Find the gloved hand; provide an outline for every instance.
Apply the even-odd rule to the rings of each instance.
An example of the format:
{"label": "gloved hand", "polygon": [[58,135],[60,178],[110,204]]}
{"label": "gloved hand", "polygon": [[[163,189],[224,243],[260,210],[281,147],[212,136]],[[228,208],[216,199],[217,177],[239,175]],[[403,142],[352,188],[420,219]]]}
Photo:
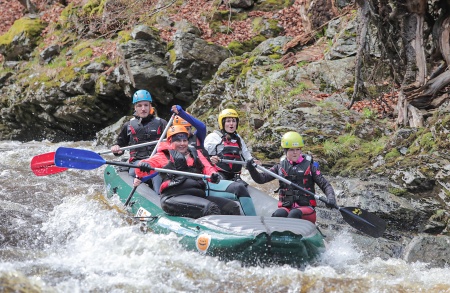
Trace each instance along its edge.
{"label": "gloved hand", "polygon": [[145,162],[141,162],[139,165],[139,167],[140,171],[148,173],[152,170],[154,169],[150,166],[151,165]]}
{"label": "gloved hand", "polygon": [[328,202],[326,205],[327,208],[335,208],[336,204],[336,201],[334,197],[329,197],[331,198],[327,198],[327,202]]}
{"label": "gloved hand", "polygon": [[171,109],[171,111],[172,113],[179,114],[180,111],[183,110],[181,106],[179,105],[173,105]]}
{"label": "gloved hand", "polygon": [[212,173],[210,177],[210,181],[213,183],[217,183],[216,184],[220,182],[221,176],[217,173]]}
{"label": "gloved hand", "polygon": [[247,170],[253,170],[255,169],[254,165],[255,163],[253,159],[248,160],[246,162],[246,166]]}

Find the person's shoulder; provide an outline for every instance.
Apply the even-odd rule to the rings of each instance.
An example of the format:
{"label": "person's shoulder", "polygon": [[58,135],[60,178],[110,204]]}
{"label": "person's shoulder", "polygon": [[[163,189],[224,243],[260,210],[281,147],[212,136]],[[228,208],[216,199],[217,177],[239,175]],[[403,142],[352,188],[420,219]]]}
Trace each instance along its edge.
{"label": "person's shoulder", "polygon": [[311,155],[307,154],[304,154],[302,155],[304,159],[312,163],[313,161],[313,157]]}
{"label": "person's shoulder", "polygon": [[219,131],[215,130],[214,131],[209,133],[206,137],[209,138],[219,137],[220,139],[221,135],[217,132]]}
{"label": "person's shoulder", "polygon": [[129,120],[128,120],[124,122],[122,126],[122,128],[126,128],[130,125],[131,121]]}

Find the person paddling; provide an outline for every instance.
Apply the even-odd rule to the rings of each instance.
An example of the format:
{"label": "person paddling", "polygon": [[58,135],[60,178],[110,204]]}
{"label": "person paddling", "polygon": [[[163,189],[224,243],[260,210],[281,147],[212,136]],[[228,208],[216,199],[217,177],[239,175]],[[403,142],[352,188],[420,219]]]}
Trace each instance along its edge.
{"label": "person paddling", "polygon": [[[243,165],[237,164],[224,163],[219,160],[224,159],[242,161],[252,160],[253,158],[244,141],[238,134],[237,131],[239,124],[239,114],[233,109],[224,109],[218,116],[218,120],[219,130],[216,130],[206,136],[204,144],[207,151],[210,156],[211,163],[215,165],[223,178],[227,180],[234,180],[238,178]],[[258,163],[260,161],[253,160]]]}
{"label": "person paddling", "polygon": [[247,184],[240,177],[242,166],[241,164],[222,163],[221,159],[240,161],[253,159],[256,163],[260,164],[259,160],[254,160],[243,139],[237,133],[239,122],[239,117],[237,112],[232,109],[224,109],[218,116],[218,121],[219,129],[207,135],[204,142],[205,148],[210,156],[210,161],[217,169],[222,178],[228,180],[232,180],[227,183],[223,182],[213,190],[209,191],[213,194],[218,191],[224,191],[235,195],[240,203],[244,214],[248,216],[255,216],[256,213],[253,202],[247,188]]}
{"label": "person paddling", "polygon": [[[177,216],[184,216],[194,218],[198,218],[209,215],[216,215],[220,214],[229,215],[240,215],[240,208],[238,203],[232,200],[224,198],[212,196],[206,196],[206,185],[205,181],[186,175],[177,175],[165,173],[161,175],[163,179],[160,190],[161,194],[161,206],[164,211],[170,215]],[[139,163],[139,167],[136,171],[138,178],[135,179],[134,184],[139,185],[141,181],[140,179],[154,172],[151,168],[158,168],[171,169],[186,172],[203,174],[212,176],[209,181],[216,184],[220,181],[220,177],[216,170],[208,161],[198,149],[188,145],[188,133],[185,127],[180,125],[175,125],[170,127],[167,133],[167,137],[169,144],[162,145],[154,156],[143,160]]]}
{"label": "person paddling", "polygon": [[[319,169],[317,162],[314,162],[312,156],[302,154],[301,149],[304,145],[302,136],[296,132],[286,132],[281,139],[281,146],[284,150],[285,158],[279,163],[271,167],[270,171],[314,193],[315,191],[315,184],[317,184],[325,194],[328,202],[327,207],[331,208],[336,205],[335,193],[333,188],[329,182],[323,177]],[[278,209],[271,216],[276,217],[300,218],[316,223],[316,201],[314,197],[292,186],[280,181]],[[265,173],[261,173],[256,169],[252,160],[248,160],[246,166],[253,180],[260,185],[276,179],[272,175]]]}
{"label": "person paddling", "polygon": [[[124,152],[120,148],[130,145],[134,145],[158,140],[163,132],[167,125],[167,121],[161,118],[155,116],[155,110],[152,106],[152,97],[147,90],[139,90],[134,93],[132,102],[134,106],[134,117],[123,125],[115,144],[111,148],[112,153],[117,156],[121,156]],[[141,160],[149,157],[153,150],[154,146],[146,146],[130,150],[130,156],[129,163],[136,164]],[[160,176],[155,176],[152,180],[153,187],[158,190],[161,180]],[[135,177],[135,168],[130,168],[129,171],[130,176]]]}

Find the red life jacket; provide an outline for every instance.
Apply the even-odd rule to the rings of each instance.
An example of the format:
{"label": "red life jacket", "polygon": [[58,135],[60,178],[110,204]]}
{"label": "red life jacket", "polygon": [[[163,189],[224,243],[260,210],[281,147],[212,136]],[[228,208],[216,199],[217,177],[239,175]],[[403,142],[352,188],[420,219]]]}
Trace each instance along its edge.
{"label": "red life jacket", "polygon": [[[187,176],[167,173],[160,173],[163,181],[160,188],[161,196],[173,195],[171,196],[185,194],[203,197],[207,197],[205,192],[206,184],[201,178],[195,178]],[[198,157],[196,148],[190,147],[188,149],[194,160],[194,164],[192,166],[188,166],[187,161],[184,155],[174,150],[165,150],[163,151],[168,159],[168,163],[163,168],[165,169],[176,170],[185,172],[202,174],[204,166]]]}

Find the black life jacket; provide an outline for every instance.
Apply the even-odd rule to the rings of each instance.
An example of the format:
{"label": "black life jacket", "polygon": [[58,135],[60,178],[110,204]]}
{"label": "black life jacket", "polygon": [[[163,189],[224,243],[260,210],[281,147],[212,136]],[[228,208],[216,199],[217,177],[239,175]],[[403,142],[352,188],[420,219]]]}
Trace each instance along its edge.
{"label": "black life jacket", "polygon": [[[131,139],[129,144],[132,145],[144,143],[158,140],[162,133],[162,125],[160,117],[153,117],[149,122],[144,125],[142,124],[141,119],[133,118],[130,120],[129,129],[129,134]],[[141,160],[149,157],[151,154],[155,146],[154,145],[150,146],[146,146],[130,150],[130,161]],[[146,119],[144,117],[144,122]]]}
{"label": "black life jacket", "polygon": [[[206,184],[201,178],[197,178],[181,175],[166,173],[160,173],[163,181],[160,192],[161,192],[161,196],[186,194],[203,197],[206,196],[205,192]],[[163,151],[168,159],[168,163],[162,168],[167,169],[181,171],[185,172],[202,174],[204,166],[198,157],[197,150],[190,146],[188,149],[195,162],[192,166],[188,166],[185,156],[180,152],[173,150],[165,150]]]}
{"label": "black life jacket", "polygon": [[[311,192],[315,193],[315,184],[313,180],[311,167],[312,165],[312,157],[308,155],[303,155],[303,160],[301,163],[293,165],[285,158],[280,164],[280,168],[278,170],[278,175],[279,175]],[[314,197],[305,193],[305,192],[285,183],[280,180],[279,198],[279,202],[289,203],[297,202],[300,206],[308,206],[306,205],[316,206],[316,202]]]}
{"label": "black life jacket", "polygon": [[192,135],[188,138],[188,142],[189,146],[192,146],[196,148],[196,149],[200,149],[201,147],[197,145],[197,136],[193,134],[194,135]]}
{"label": "black life jacket", "polygon": [[[216,155],[221,159],[240,161],[242,161],[242,151],[240,137],[236,133],[230,134],[223,132],[217,131],[213,131],[220,135],[222,139],[220,143],[216,145],[215,149]],[[224,172],[236,174],[240,174],[243,165],[237,164],[233,164],[220,162],[215,165],[218,169]],[[216,152],[219,145],[225,146],[221,152]]]}

